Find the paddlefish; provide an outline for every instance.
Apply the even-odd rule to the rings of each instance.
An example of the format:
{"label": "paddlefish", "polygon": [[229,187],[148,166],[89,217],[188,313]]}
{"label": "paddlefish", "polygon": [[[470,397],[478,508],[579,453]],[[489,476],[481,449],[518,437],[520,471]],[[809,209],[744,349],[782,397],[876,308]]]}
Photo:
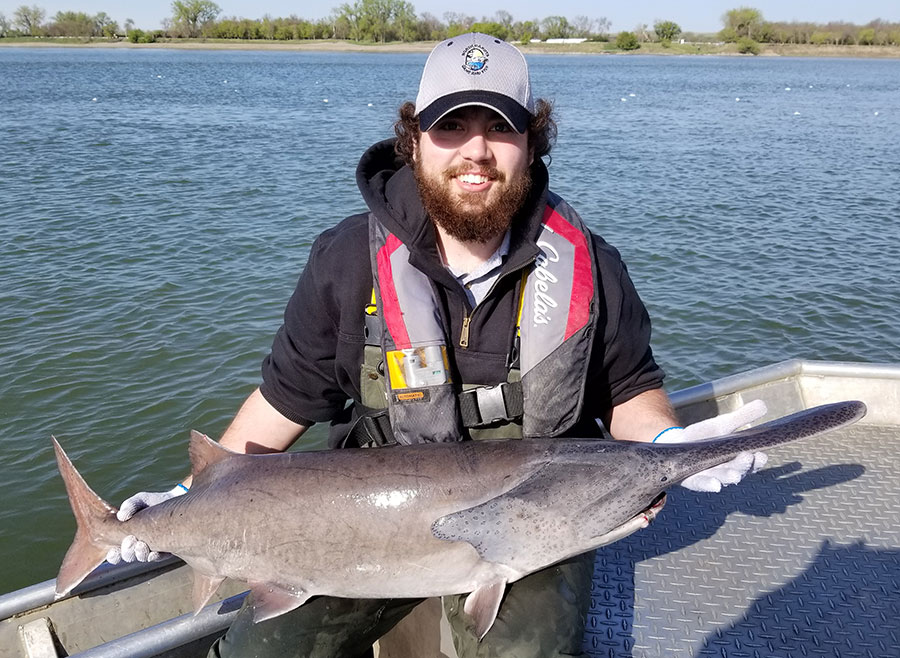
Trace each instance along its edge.
{"label": "paddlefish", "polygon": [[236,454],[195,431],[189,445],[193,482],[189,492],[138,512],[126,522],[116,520],[116,510],[91,490],[54,437],[57,461],[77,523],[76,537],[64,558],[56,583],[57,596],[64,596],[105,559],[108,550],[133,533],[153,549],[176,554],[194,570],[193,602],[199,612],[226,577],[248,583],[255,622],[283,614],[316,595],[356,598],[414,598],[469,593],[464,609],[470,616],[480,638],[493,624],[507,583],[643,528],[660,511],[665,491],[691,475],[726,462],[740,452],[760,450],[848,425],[865,415],[865,404],[852,401],[818,407],[717,439],[691,443],[659,445],[615,440],[551,439],[494,440],[259,455]]}

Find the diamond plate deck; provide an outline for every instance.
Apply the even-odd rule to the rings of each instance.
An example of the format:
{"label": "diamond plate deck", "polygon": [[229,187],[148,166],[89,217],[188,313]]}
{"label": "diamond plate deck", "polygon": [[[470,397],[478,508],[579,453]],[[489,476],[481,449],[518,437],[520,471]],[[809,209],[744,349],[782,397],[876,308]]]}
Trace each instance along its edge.
{"label": "diamond plate deck", "polygon": [[699,494],[676,487],[660,517],[651,527],[598,551],[586,642],[587,653],[594,658],[776,658],[827,657],[900,658],[900,530],[896,503],[900,498],[900,428],[858,425],[817,438],[785,445],[770,451],[768,467],[718,494]]}

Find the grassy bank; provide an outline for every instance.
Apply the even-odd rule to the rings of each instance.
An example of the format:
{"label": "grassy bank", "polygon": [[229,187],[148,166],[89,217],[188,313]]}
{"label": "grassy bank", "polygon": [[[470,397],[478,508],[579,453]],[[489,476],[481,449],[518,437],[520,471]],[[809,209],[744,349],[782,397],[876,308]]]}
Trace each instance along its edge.
{"label": "grassy bank", "polygon": [[[148,44],[137,44],[121,39],[37,38],[0,38],[0,47],[52,47],[141,48],[265,50],[304,51],[389,52],[429,52],[436,42],[357,43],[339,40],[282,41],[215,39],[164,39]],[[651,55],[739,55],[736,44],[697,43],[673,43],[666,45],[659,43],[643,43],[639,49],[625,52],[618,50],[613,42],[587,42],[579,44],[561,44],[531,43],[518,46],[526,53],[543,54],[616,54],[632,56]],[[878,58],[900,58],[900,46],[811,45],[760,44],[760,56],[823,57]]]}

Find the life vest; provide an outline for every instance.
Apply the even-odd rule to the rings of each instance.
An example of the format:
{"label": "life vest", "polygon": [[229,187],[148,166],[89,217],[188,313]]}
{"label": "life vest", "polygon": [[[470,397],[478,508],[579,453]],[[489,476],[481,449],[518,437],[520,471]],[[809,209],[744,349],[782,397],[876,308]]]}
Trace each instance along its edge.
{"label": "life vest", "polygon": [[[422,272],[409,263],[409,247],[386,229],[374,214],[369,214],[370,249],[374,286],[372,303],[366,311],[367,335],[377,338],[368,345],[362,376],[363,407],[387,409],[393,441],[404,444],[461,440],[464,427],[476,427],[514,421],[521,424],[520,437],[547,437],[562,434],[579,420],[583,404],[584,391],[597,317],[598,284],[595,276],[592,238],[577,213],[562,199],[550,192],[536,244],[541,252],[522,274],[517,335],[519,363],[506,384],[495,386],[477,386],[466,389],[452,381],[447,355],[447,331],[442,323],[435,284]],[[381,361],[373,365],[373,356]]]}

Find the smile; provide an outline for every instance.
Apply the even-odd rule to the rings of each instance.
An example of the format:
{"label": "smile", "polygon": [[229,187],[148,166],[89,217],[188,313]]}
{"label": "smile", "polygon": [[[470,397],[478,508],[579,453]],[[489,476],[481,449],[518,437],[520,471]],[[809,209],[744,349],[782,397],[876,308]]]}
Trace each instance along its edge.
{"label": "smile", "polygon": [[462,174],[457,177],[460,182],[474,185],[487,183],[490,180],[487,176],[479,174],[468,173],[466,174]]}

